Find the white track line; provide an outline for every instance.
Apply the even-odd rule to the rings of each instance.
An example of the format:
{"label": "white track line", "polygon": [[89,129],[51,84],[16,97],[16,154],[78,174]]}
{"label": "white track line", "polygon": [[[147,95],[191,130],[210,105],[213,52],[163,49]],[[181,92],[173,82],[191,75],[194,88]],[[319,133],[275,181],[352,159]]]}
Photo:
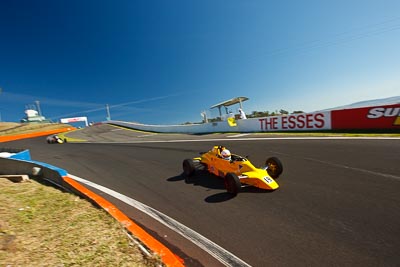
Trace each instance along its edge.
{"label": "white track line", "polygon": [[241,133],[243,134],[238,134],[230,136],[226,136],[229,138],[233,138],[245,136],[250,135],[250,133]]}
{"label": "white track line", "polygon": [[196,142],[209,142],[232,141],[260,141],[265,140],[263,141],[286,140],[400,140],[400,137],[271,137],[249,138],[230,138],[226,138],[208,139],[188,139],[166,140],[147,140],[145,141],[141,140],[136,141],[114,142],[78,142],[81,143],[86,143],[109,144],[126,144],[147,143],[173,143]]}
{"label": "white track line", "polygon": [[231,253],[200,234],[191,229],[168,216],[138,201],[105,187],[76,176],[68,174],[68,176],[77,181],[97,189],[139,210],[145,213],[159,222],[178,233],[210,254],[226,266],[250,266],[250,265]]}

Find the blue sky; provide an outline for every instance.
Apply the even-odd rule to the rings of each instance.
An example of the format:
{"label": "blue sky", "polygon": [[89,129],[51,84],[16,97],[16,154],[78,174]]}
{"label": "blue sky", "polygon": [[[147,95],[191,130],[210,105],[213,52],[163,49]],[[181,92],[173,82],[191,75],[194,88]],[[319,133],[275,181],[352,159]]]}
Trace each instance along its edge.
{"label": "blue sky", "polygon": [[19,121],[24,115],[25,106],[39,100],[44,115],[55,121],[63,117],[88,116],[90,121],[103,121],[106,116],[105,104],[109,104],[112,119],[154,124],[175,124],[201,121],[200,112],[206,110],[210,117],[217,116],[217,110],[208,110],[212,105],[237,96],[245,96],[251,99],[243,104],[247,114],[253,111],[295,110],[314,111],[366,100],[400,95],[400,1],[396,0],[275,1],[239,0],[166,1],[156,0],[143,1],[41,0],[31,0],[0,1],[0,88],[0,112],[2,121]]}

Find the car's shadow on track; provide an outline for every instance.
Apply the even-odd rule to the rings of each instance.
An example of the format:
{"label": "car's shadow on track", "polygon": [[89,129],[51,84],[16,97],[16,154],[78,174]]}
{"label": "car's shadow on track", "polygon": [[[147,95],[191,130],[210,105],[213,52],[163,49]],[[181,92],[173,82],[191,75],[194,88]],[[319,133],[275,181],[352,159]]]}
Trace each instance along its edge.
{"label": "car's shadow on track", "polygon": [[[225,190],[225,187],[223,179],[216,177],[211,174],[207,172],[198,172],[189,178],[185,178],[184,174],[169,178],[167,181],[183,181],[189,185],[200,186],[208,189],[221,190]],[[226,201],[236,197],[226,192],[219,192],[221,193],[214,194],[205,198],[206,203],[217,203]]]}
{"label": "car's shadow on track", "polygon": [[[207,197],[205,200],[208,203],[216,203],[223,202],[234,198],[237,197],[233,195],[228,193],[229,192],[222,192]],[[267,194],[273,192],[271,191],[265,190],[254,187],[242,187],[239,193],[239,195],[245,193],[258,193]]]}
{"label": "car's shadow on track", "polygon": [[183,173],[181,174],[167,179],[167,181],[174,182],[179,181],[183,181],[187,184],[191,184],[195,186],[201,186],[210,189],[224,190],[225,189],[225,185],[224,184],[223,179],[216,177],[211,174],[207,172],[199,172],[201,171],[197,172],[192,176],[185,179],[185,177]]}
{"label": "car's shadow on track", "polygon": [[[186,179],[183,173],[179,175],[172,177],[168,178],[167,181],[174,182],[183,181],[187,184],[191,184],[195,186],[201,186],[208,189],[222,190],[226,190],[225,187],[224,180],[211,174],[207,172],[198,172],[191,177]],[[229,193],[225,191],[226,192],[220,192],[209,196],[205,198],[205,202],[210,203],[218,203],[222,202],[227,201],[236,197],[236,196]],[[272,191],[264,190],[254,187],[242,187],[239,194],[248,193],[269,193]]]}
{"label": "car's shadow on track", "polygon": [[210,203],[219,203],[227,201],[236,197],[236,196],[233,195],[228,193],[229,192],[223,192],[215,194],[214,194],[205,198],[205,202]]}

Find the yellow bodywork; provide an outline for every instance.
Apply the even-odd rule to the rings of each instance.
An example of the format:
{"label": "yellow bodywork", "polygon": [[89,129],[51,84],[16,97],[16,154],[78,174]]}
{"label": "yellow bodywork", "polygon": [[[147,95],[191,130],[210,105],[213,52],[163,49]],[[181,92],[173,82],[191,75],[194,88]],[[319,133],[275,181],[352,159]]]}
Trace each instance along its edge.
{"label": "yellow bodywork", "polygon": [[224,159],[220,157],[219,152],[219,147],[214,145],[213,149],[201,155],[201,157],[194,158],[195,161],[199,161],[207,167],[208,172],[221,177],[225,177],[227,173],[235,173],[239,177],[241,184],[248,185],[264,189],[274,190],[280,187],[273,178],[269,176],[268,172],[264,169],[260,168],[256,168],[247,158],[242,157],[238,155],[232,154],[232,158],[230,161]]}

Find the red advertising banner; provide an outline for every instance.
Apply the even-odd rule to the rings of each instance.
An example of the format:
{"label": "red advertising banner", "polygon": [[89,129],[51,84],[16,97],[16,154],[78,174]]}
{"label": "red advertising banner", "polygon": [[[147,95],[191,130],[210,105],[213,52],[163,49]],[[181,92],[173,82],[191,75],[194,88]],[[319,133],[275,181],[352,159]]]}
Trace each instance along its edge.
{"label": "red advertising banner", "polygon": [[393,104],[395,105],[374,106],[362,108],[349,109],[339,110],[335,110],[331,111],[331,120],[332,130],[343,129],[400,129],[400,104]]}

